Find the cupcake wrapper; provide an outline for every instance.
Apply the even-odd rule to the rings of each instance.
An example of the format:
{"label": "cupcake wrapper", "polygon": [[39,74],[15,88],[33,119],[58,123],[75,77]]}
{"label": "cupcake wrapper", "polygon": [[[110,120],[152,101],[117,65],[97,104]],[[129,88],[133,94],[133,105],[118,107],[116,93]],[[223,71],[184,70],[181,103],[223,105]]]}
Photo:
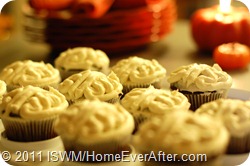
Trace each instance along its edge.
{"label": "cupcake wrapper", "polygon": [[225,92],[223,91],[204,92],[203,94],[203,92],[199,93],[192,93],[183,91],[179,91],[187,97],[191,105],[189,109],[194,111],[202,105],[202,104],[207,103],[211,101],[213,101],[217,99],[226,97]]}
{"label": "cupcake wrapper", "polygon": [[231,136],[230,139],[229,143],[226,154],[236,154],[249,153],[250,149],[250,133],[248,134],[243,137],[235,137]]}
{"label": "cupcake wrapper", "polygon": [[58,116],[53,117],[40,120],[25,120],[17,118],[7,117],[3,117],[2,120],[7,138],[13,141],[25,142],[29,142],[45,140],[56,137],[57,135],[55,134],[53,126],[54,126],[54,122],[57,117]]}
{"label": "cupcake wrapper", "polygon": [[135,128],[133,132],[134,135],[137,131],[140,125],[141,124],[147,120],[148,120],[149,117],[143,114],[132,114],[134,118],[135,126]]}
{"label": "cupcake wrapper", "polygon": [[107,101],[105,101],[112,104],[117,103],[120,101],[120,97],[116,98],[114,98]]}

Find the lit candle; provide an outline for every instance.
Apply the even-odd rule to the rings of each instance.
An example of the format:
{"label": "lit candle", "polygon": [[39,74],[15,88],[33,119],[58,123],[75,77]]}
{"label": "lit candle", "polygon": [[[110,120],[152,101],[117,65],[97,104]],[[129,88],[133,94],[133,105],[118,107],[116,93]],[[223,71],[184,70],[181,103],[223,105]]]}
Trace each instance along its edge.
{"label": "lit candle", "polygon": [[205,51],[212,51],[219,45],[226,43],[234,42],[238,42],[250,46],[250,15],[246,7],[235,7],[231,6],[231,0],[220,0],[220,5],[213,6],[209,8],[205,8],[197,10],[193,15],[191,19],[191,29],[193,38],[197,45],[200,50]]}

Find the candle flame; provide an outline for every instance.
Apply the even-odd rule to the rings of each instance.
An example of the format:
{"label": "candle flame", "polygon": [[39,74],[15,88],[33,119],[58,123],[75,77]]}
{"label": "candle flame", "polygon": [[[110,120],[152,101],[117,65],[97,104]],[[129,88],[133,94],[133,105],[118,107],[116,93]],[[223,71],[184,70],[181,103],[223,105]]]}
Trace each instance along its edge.
{"label": "candle flame", "polygon": [[220,11],[223,13],[229,13],[231,9],[231,0],[220,0]]}

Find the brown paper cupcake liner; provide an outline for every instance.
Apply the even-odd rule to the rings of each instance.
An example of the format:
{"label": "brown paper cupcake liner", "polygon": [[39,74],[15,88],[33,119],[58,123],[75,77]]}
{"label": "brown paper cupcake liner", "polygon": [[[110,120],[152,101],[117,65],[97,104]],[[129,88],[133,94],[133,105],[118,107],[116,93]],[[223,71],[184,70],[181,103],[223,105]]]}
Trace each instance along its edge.
{"label": "brown paper cupcake liner", "polygon": [[180,92],[186,96],[191,105],[189,109],[194,111],[202,105],[202,104],[207,103],[211,101],[213,101],[220,98],[224,98],[225,97],[225,93],[224,91],[220,91],[204,92],[195,92],[193,93],[185,91],[178,91]]}
{"label": "brown paper cupcake liner", "polygon": [[118,98],[114,98],[106,101],[104,101],[112,104],[120,102],[120,97],[116,97]]}
{"label": "brown paper cupcake liner", "polygon": [[141,114],[132,114],[134,118],[135,126],[135,130],[134,128],[133,134],[135,134],[139,128],[140,124],[141,124],[147,120],[148,120],[148,116]]}
{"label": "brown paper cupcake liner", "polygon": [[230,139],[229,143],[226,154],[238,154],[249,153],[250,151],[250,133],[242,137],[235,137],[231,136]]}
{"label": "brown paper cupcake liner", "polygon": [[56,120],[57,116],[54,116],[49,118],[38,120],[24,120],[19,118],[11,117],[2,117],[2,121],[4,126],[6,135],[9,140],[23,142],[29,142],[45,140],[56,137],[57,136],[53,129],[55,118]]}

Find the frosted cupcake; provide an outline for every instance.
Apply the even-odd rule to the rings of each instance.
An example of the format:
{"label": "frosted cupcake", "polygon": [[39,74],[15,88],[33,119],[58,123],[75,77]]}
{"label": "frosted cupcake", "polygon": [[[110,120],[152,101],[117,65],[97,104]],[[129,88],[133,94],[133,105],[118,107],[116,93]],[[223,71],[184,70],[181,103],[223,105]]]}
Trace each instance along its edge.
{"label": "frosted cupcake", "polygon": [[232,85],[232,79],[230,75],[223,71],[217,63],[212,66],[205,64],[199,64],[195,63],[186,66],[182,66],[170,73],[168,80],[170,84],[171,89],[178,90],[186,96],[191,104],[191,110],[195,111],[198,107],[204,103],[215,100],[219,98],[226,98],[228,91]]}
{"label": "frosted cupcake", "polygon": [[248,153],[250,150],[250,101],[244,101],[236,99],[218,99],[218,100],[207,103],[198,108],[196,112],[198,114],[207,114],[217,118],[221,119],[228,130],[230,134],[230,142],[228,148],[227,153],[237,154],[238,153]]}
{"label": "frosted cupcake", "polygon": [[[68,107],[67,111],[59,116],[59,118],[55,124],[55,130],[61,137],[66,151],[70,152],[74,151],[77,155],[79,151],[80,152],[87,152],[92,155],[94,151],[95,154],[113,154],[120,153],[124,146],[128,144],[131,138],[131,134],[134,128],[134,123],[133,118],[121,105],[117,104],[112,104],[104,102],[97,100],[83,100],[83,101],[75,103]],[[85,159],[86,162],[89,159]]]}
{"label": "frosted cupcake", "polygon": [[122,88],[123,88],[120,82],[118,77],[112,72],[108,75],[106,75],[100,72],[88,70],[72,75],[59,84],[58,88],[61,93],[65,95],[66,99],[71,103],[81,100],[87,99],[91,100],[98,99],[102,101],[104,101],[112,103],[119,101],[120,97],[122,94]]}
{"label": "frosted cupcake", "polygon": [[157,156],[159,152],[163,152],[167,155],[175,155],[175,160],[181,165],[182,158],[180,157],[184,154],[190,154],[194,155],[199,154],[206,154],[206,162],[203,157],[203,162],[200,163],[197,161],[196,165],[202,165],[206,163],[212,163],[216,162],[225,151],[227,147],[229,139],[229,135],[226,129],[222,123],[209,116],[205,115],[198,115],[191,111],[185,112],[175,111],[161,117],[155,117],[149,120],[142,124],[138,131],[135,135],[133,141],[134,146],[140,153],[145,154],[149,154],[153,152],[156,156],[158,160],[163,161],[164,158],[166,162],[166,157],[162,156]]}
{"label": "frosted cupcake", "polygon": [[92,48],[88,47],[74,47],[76,48],[69,49],[61,53],[55,60],[55,66],[60,72],[61,76],[63,80],[71,75],[82,71],[87,70],[99,71],[104,73],[107,74],[109,70],[109,65],[110,61],[106,53],[101,50],[96,50]]}
{"label": "frosted cupcake", "polygon": [[124,94],[125,94],[134,88],[144,88],[148,87],[152,85],[157,88],[160,88],[163,80],[166,76],[166,69],[158,63],[158,61],[154,59],[152,60],[144,59],[139,57],[133,56],[135,57],[130,57],[126,59],[123,59],[119,61],[113,66],[112,66],[111,70],[116,74],[123,86],[123,90]]}
{"label": "frosted cupcake", "polygon": [[135,88],[126,94],[122,100],[121,101],[122,106],[132,114],[135,120],[136,126],[135,128],[137,129],[138,125],[146,120],[151,118],[155,116],[162,116],[167,113],[169,112],[176,111],[188,111],[190,106],[190,104],[187,99],[186,96],[181,93],[177,91],[172,91],[160,89],[156,89],[152,86],[148,87],[150,88]]}
{"label": "frosted cupcake", "polygon": [[44,62],[36,62],[29,60],[26,60],[22,61],[17,61],[10,64],[3,69],[0,74],[0,79],[4,81],[7,85],[8,92],[9,91],[18,87],[30,85],[44,88],[45,87],[49,86],[56,87],[61,80],[60,74],[58,70],[54,68],[51,64],[47,63],[46,65]]}
{"label": "frosted cupcake", "polygon": [[1,103],[3,96],[7,91],[6,83],[4,81],[0,80],[0,103]]}
{"label": "frosted cupcake", "polygon": [[58,115],[66,109],[68,105],[67,101],[63,95],[57,90],[51,87],[47,90],[37,87],[29,86],[17,88],[11,91],[4,95],[2,102],[0,106],[0,113],[1,117],[5,130],[7,138],[13,141],[27,142],[34,141],[39,141],[49,139],[55,137],[56,135],[53,128],[54,122]]}

